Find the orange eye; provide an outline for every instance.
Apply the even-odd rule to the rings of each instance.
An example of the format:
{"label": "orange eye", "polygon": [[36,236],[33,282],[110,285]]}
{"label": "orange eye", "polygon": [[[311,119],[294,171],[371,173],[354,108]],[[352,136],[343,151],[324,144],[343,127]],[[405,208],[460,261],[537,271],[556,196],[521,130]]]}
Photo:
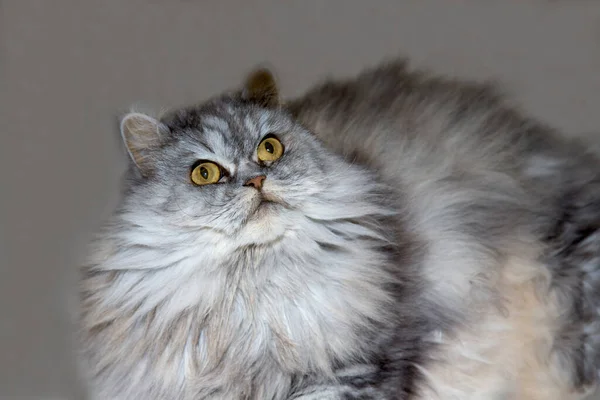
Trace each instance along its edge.
{"label": "orange eye", "polygon": [[221,170],[218,165],[212,162],[202,162],[193,168],[191,173],[190,178],[194,184],[199,185],[203,185],[212,184],[218,182],[221,177]]}

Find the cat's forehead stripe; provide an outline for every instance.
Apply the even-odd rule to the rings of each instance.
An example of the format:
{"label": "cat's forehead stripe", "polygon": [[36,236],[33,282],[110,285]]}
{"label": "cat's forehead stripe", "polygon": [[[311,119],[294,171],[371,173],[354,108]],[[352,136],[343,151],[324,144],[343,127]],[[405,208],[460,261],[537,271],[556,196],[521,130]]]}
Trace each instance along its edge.
{"label": "cat's forehead stripe", "polygon": [[202,122],[202,125],[206,128],[207,132],[209,130],[215,130],[221,132],[219,133],[224,133],[228,131],[229,129],[229,125],[227,121],[221,118],[213,116],[208,116],[210,117],[206,117]]}
{"label": "cat's forehead stripe", "polygon": [[263,126],[267,125],[270,121],[269,115],[265,113],[261,113],[259,116],[258,120],[259,126],[263,127]]}
{"label": "cat's forehead stripe", "polygon": [[223,132],[219,130],[205,129],[204,134],[206,140],[205,140],[208,144],[209,149],[213,152],[215,147],[221,149],[226,147],[227,142]]}
{"label": "cat's forehead stripe", "polygon": [[248,115],[247,114],[244,118],[244,125],[246,129],[250,132],[257,130],[257,128],[258,128],[255,120]]}

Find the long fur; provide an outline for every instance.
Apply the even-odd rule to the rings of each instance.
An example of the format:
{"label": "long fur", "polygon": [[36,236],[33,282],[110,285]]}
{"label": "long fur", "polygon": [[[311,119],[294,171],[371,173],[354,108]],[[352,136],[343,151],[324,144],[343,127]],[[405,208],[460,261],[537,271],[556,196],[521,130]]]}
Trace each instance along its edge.
{"label": "long fur", "polygon": [[[156,121],[161,143],[143,154],[152,171],[143,175],[132,165],[120,207],[95,240],[82,273],[81,344],[86,369],[96,399],[502,399],[572,399],[597,384],[600,331],[598,315],[600,233],[599,161],[580,144],[562,138],[551,129],[519,113],[488,85],[448,80],[409,70],[403,62],[392,62],[368,71],[353,79],[326,82],[282,107],[266,106],[232,92],[201,105],[175,110]],[[188,181],[190,165],[203,158],[219,163],[228,173],[221,183],[197,188]],[[257,163],[255,149],[263,136],[274,132],[286,147],[284,157],[268,167]],[[263,192],[271,204],[261,208],[259,192],[242,184],[257,173],[266,174]]]}

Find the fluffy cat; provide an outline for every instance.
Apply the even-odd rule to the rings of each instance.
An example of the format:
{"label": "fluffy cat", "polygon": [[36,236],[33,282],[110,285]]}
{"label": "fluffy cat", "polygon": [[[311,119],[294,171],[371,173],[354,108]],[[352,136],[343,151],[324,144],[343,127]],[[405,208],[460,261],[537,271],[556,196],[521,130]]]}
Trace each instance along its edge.
{"label": "fluffy cat", "polygon": [[596,384],[599,364],[600,246],[600,164],[582,145],[559,137],[553,130],[517,112],[488,85],[445,79],[408,69],[403,61],[385,63],[352,79],[325,82],[289,104],[280,101],[272,76],[264,70],[252,74],[242,89],[218,96],[200,105],[173,110],[158,119],[134,112],[122,118],[121,131],[132,161],[121,204],[94,241],[81,278],[81,350],[93,398],[123,400],[260,399],[576,399]]}

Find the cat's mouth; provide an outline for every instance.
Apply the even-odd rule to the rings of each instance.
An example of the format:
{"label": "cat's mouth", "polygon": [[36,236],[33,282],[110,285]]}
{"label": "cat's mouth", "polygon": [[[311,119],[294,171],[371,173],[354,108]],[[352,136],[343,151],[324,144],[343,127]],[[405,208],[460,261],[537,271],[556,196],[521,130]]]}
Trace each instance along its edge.
{"label": "cat's mouth", "polygon": [[262,211],[272,210],[277,208],[278,207],[278,203],[272,201],[266,200],[261,200],[254,213],[258,213]]}
{"label": "cat's mouth", "polygon": [[278,204],[285,207],[289,207],[289,204],[279,197],[267,192],[260,192],[259,196],[261,203],[271,203]]}
{"label": "cat's mouth", "polygon": [[271,211],[273,211],[279,208],[288,208],[291,206],[282,199],[269,193],[264,192],[260,192],[258,196],[258,201],[252,213],[254,215],[262,215]]}

